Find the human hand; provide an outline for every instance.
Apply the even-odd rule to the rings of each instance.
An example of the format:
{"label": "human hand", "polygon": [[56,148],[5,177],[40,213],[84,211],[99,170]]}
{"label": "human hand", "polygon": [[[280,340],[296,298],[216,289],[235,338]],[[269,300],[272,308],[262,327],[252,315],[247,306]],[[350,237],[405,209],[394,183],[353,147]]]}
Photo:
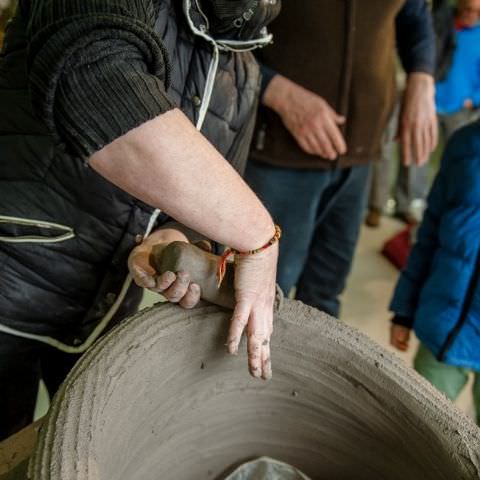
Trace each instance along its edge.
{"label": "human hand", "polygon": [[273,310],[275,298],[276,270],[278,255],[278,242],[262,252],[247,256],[235,256],[235,294],[236,304],[231,321],[227,342],[229,353],[234,354],[238,353],[239,344],[244,330],[246,329],[247,339],[248,362],[250,374],[256,378],[270,379],[272,375],[270,352],[270,340],[273,330]]}
{"label": "human hand", "polygon": [[472,100],[470,99],[466,99],[464,102],[463,106],[464,108],[469,110],[473,110],[474,106]]}
{"label": "human hand", "polygon": [[407,351],[409,347],[410,329],[401,325],[392,324],[390,334],[390,342],[392,346],[403,352]]}
{"label": "human hand", "polygon": [[345,118],[334,111],[323,98],[280,75],[276,75],[269,83],[262,100],[264,104],[275,111],[281,118],[285,126],[295,139],[301,148],[308,154],[315,155],[334,161],[338,156],[346,153],[347,149],[345,141],[339,127],[345,123]]}
{"label": "human hand", "polygon": [[199,302],[201,293],[199,285],[190,281],[190,273],[184,271],[176,272],[164,272],[159,276],[150,263],[150,256],[152,252],[153,246],[164,245],[166,246],[173,241],[183,241],[188,243],[188,239],[179,230],[165,229],[153,233],[139,245],[132,250],[128,260],[128,267],[135,283],[139,286],[161,294],[169,301],[173,303],[177,303],[184,308],[191,309]]}
{"label": "human hand", "polygon": [[434,81],[431,75],[423,73],[411,73],[408,78],[407,86],[403,101],[397,138],[400,140],[402,163],[406,166],[414,164],[421,166],[427,162],[431,153],[435,150],[438,140],[438,129],[434,98]]}

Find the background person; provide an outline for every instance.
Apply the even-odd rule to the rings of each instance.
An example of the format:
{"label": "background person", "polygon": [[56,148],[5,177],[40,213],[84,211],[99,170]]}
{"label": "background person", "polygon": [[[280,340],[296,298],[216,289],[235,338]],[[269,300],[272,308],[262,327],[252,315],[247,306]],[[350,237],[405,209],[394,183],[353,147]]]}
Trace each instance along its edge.
{"label": "background person", "polygon": [[364,213],[371,161],[378,157],[382,136],[395,101],[395,44],[409,78],[401,111],[400,134],[403,163],[424,163],[436,144],[436,121],[434,107],[434,37],[429,10],[425,0],[365,0],[340,3],[335,0],[311,0],[302,2],[301,9],[295,2],[285,2],[281,15],[273,26],[277,41],[260,55],[264,66],[264,92],[258,116],[255,137],[246,175],[246,179],[284,229],[277,280],[286,293],[296,284],[296,298],[335,316],[339,314],[339,297],[345,286]]}
{"label": "background person", "polygon": [[395,315],[392,320],[391,335],[391,344],[402,352],[409,348],[410,331],[414,330],[421,343],[414,362],[415,369],[452,400],[456,399],[467,382],[470,371],[474,373],[473,392],[478,424],[480,420],[480,313],[480,122],[477,121],[454,134],[448,144],[437,176],[428,199],[428,205],[406,268],[399,278],[390,308]]}

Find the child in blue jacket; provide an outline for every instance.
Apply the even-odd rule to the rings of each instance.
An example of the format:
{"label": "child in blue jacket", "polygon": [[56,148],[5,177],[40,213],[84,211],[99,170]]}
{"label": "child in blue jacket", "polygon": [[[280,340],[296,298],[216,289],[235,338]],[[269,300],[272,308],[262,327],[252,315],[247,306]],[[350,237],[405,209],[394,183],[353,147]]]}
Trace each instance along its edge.
{"label": "child in blue jacket", "polygon": [[400,276],[390,308],[395,315],[392,321],[391,340],[392,345],[402,351],[408,350],[410,333],[412,327],[421,343],[415,359],[415,369],[454,401],[467,382],[469,372],[473,371],[475,376],[473,391],[478,423],[480,422],[480,120],[456,132],[447,145],[440,170],[434,182],[428,201],[428,207],[418,233],[417,241],[410,255],[407,266]]}

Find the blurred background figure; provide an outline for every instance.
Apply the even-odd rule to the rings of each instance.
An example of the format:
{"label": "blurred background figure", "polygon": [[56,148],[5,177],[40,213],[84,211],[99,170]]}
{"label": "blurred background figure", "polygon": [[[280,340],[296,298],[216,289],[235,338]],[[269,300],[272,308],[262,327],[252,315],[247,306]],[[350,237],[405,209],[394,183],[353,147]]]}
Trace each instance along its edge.
{"label": "blurred background figure", "polygon": [[474,380],[472,390],[477,419],[480,423],[480,211],[478,207],[480,200],[480,122],[478,121],[457,131],[448,143],[428,200],[428,205],[406,268],[399,278],[390,308],[394,314],[391,330],[391,344],[400,351],[408,350],[412,328],[420,342],[414,363],[415,369],[453,401],[458,397],[473,372]]}
{"label": "blurred background figure", "polygon": [[459,128],[479,118],[480,92],[480,0],[459,0],[457,10],[452,10],[455,32],[455,48],[449,69],[437,83],[436,88],[436,104],[440,127],[446,141]]}
{"label": "blurred background figure", "polygon": [[0,0],[0,49],[3,43],[4,31],[9,18],[10,18],[13,13],[14,5],[15,2],[12,0]]}
{"label": "blurred background figure", "polygon": [[[479,118],[480,90],[480,26],[479,22],[480,0],[459,0],[455,9],[450,0],[434,0],[432,6],[432,13],[436,37],[436,66],[435,70],[436,88],[436,106],[443,143],[459,128]],[[397,108],[391,118],[385,133],[381,154],[373,169],[369,202],[369,211],[365,223],[371,227],[378,227],[385,209],[399,219],[410,225],[417,223],[421,216],[428,187],[429,167],[412,165],[408,167],[399,164],[398,172],[393,171],[398,163],[397,145],[395,140],[399,113]],[[390,203],[390,208],[386,208],[391,194],[394,201]],[[392,177],[395,177],[394,184],[392,188]],[[433,169],[438,162],[433,162]]]}

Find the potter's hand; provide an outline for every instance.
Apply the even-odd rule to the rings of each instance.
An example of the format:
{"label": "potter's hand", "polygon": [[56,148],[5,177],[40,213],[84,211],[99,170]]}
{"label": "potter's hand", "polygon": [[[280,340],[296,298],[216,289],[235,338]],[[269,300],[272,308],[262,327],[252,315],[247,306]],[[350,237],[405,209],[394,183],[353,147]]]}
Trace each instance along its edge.
{"label": "potter's hand", "polygon": [[345,122],[345,118],[336,113],[323,98],[280,75],[276,75],[270,82],[261,101],[268,107],[274,110],[281,118],[285,126],[295,139],[301,148],[308,154],[315,155],[334,161],[338,156],[346,153],[346,144],[339,127]]}
{"label": "potter's hand", "polygon": [[233,354],[237,354],[242,333],[246,328],[247,338],[248,363],[250,374],[254,377],[267,380],[271,378],[272,372],[270,353],[270,339],[273,328],[273,311],[275,296],[276,270],[278,255],[278,243],[260,253],[248,256],[236,256],[235,263],[235,294],[236,304],[231,322],[227,344],[229,352]]}
{"label": "potter's hand", "polygon": [[430,154],[435,150],[438,139],[438,134],[437,119],[435,111],[434,90],[434,81],[432,76],[424,73],[411,73],[408,78],[407,86],[401,110],[399,129],[397,137],[400,141],[402,161],[405,166],[415,164],[419,166],[424,165],[428,160]]}
{"label": "potter's hand", "polygon": [[391,345],[403,352],[407,351],[409,347],[410,329],[404,326],[400,325],[392,324],[391,328],[391,332],[390,341]]}
{"label": "potter's hand", "polygon": [[128,260],[128,266],[135,283],[139,286],[161,294],[170,302],[177,303],[183,307],[188,309],[192,308],[199,302],[201,293],[199,285],[190,281],[190,276],[188,272],[168,272],[158,275],[150,263],[150,256],[153,246],[164,244],[165,246],[174,241],[183,241],[188,243],[188,239],[179,230],[165,229],[153,233],[139,245],[132,250]]}

